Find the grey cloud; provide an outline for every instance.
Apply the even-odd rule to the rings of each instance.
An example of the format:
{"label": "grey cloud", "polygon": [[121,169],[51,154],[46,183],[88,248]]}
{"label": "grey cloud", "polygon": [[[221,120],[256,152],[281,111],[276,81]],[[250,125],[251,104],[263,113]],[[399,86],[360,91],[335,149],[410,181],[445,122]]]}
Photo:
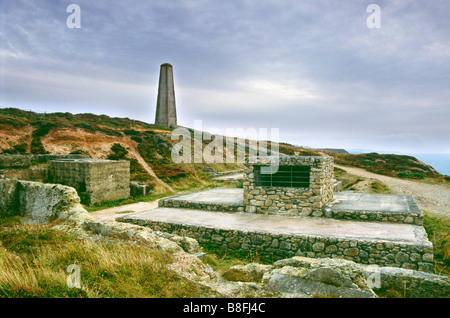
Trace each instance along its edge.
{"label": "grey cloud", "polygon": [[[167,61],[173,64],[180,123],[188,125],[195,119],[202,119],[212,126],[281,127],[290,142],[303,145],[307,141],[329,146],[349,145],[355,148],[367,148],[367,145],[411,148],[428,145],[437,149],[450,138],[448,127],[449,109],[450,39],[447,15],[450,5],[445,1],[376,1],[382,9],[382,24],[380,29],[368,29],[366,25],[366,6],[374,1],[347,2],[329,1],[94,1],[78,0],[82,13],[82,29],[70,30],[65,25],[67,1],[15,1],[2,4],[0,25],[1,105],[31,108],[35,105],[49,105],[48,111],[77,111],[84,108],[142,119],[143,112],[150,123],[153,119],[159,65]],[[73,92],[75,97],[65,100],[67,92]]]}

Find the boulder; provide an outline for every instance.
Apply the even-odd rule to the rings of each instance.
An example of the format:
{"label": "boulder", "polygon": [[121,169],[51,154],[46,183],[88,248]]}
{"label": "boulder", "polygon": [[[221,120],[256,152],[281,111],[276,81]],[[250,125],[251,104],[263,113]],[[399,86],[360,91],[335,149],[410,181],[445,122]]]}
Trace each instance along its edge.
{"label": "boulder", "polygon": [[[308,271],[306,275],[302,274],[298,275],[292,275],[292,273],[284,273],[284,266],[281,270],[279,269],[275,270],[270,279],[266,287],[269,290],[302,297],[328,297],[351,298],[373,298],[377,297],[371,289],[362,289],[353,283],[348,287],[344,285],[340,286],[333,285],[337,278],[336,273],[333,273],[333,278],[327,277],[331,272],[323,272],[314,279],[307,277],[314,273]],[[348,279],[343,276],[340,280],[345,281]],[[322,281],[318,280],[320,276]]]}
{"label": "boulder", "polygon": [[271,273],[271,277],[266,286],[269,290],[301,297],[328,297],[351,298],[377,298],[376,294],[369,288],[362,288],[351,282],[351,279],[340,272],[330,268],[326,269],[309,270],[294,268],[290,266],[285,266],[280,269],[276,269]]}
{"label": "boulder", "polygon": [[378,271],[380,275],[379,279],[380,283],[379,288],[383,290],[393,290],[404,297],[421,298],[446,298],[450,296],[450,282],[448,276],[442,276],[424,272],[399,268],[389,267],[379,267]]}
{"label": "boulder", "polygon": [[231,267],[222,274],[223,278],[229,281],[255,282],[260,282],[263,277],[264,273],[272,269],[274,267],[271,265],[264,265],[256,263],[251,263],[247,265],[236,265]]}

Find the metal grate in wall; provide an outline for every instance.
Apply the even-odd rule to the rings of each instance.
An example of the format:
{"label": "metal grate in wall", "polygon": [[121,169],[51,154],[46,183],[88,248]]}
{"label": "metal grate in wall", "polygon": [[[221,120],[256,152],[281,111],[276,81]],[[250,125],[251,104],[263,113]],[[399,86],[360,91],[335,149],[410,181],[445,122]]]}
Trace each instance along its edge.
{"label": "metal grate in wall", "polygon": [[310,166],[279,166],[277,172],[270,174],[261,173],[261,166],[254,166],[255,185],[265,187],[282,187],[305,188],[309,188],[310,184]]}

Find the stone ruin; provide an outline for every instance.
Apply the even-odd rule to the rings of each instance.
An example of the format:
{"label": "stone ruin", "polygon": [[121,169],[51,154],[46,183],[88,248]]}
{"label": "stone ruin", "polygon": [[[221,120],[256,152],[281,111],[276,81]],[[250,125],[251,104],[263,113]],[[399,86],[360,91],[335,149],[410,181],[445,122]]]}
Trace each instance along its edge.
{"label": "stone ruin", "polygon": [[43,155],[0,155],[0,176],[3,178],[10,178],[28,181],[34,181],[59,184],[69,186],[75,188],[83,203],[90,205],[107,201],[115,201],[128,198],[131,190],[137,196],[147,195],[149,192],[148,186],[130,182],[130,162],[125,160],[119,161],[111,160],[93,159],[85,155],[75,154],[59,155],[45,154]]}
{"label": "stone ruin", "polygon": [[[323,212],[323,207],[333,199],[333,183],[334,179],[333,166],[333,158],[326,156],[313,156],[293,157],[284,156],[280,157],[255,157],[247,158],[246,163],[247,168],[244,175],[243,190],[243,202],[246,212],[268,214],[314,216],[321,216]],[[269,168],[273,160],[277,160],[276,173],[264,173],[263,167]]]}
{"label": "stone ruin", "polygon": [[116,161],[114,160],[88,159],[63,159],[50,161],[49,173],[54,183],[70,186],[76,189],[82,201],[90,205],[106,201],[115,201],[128,198],[130,195],[130,162],[125,160]]}
{"label": "stone ruin", "polygon": [[223,250],[250,252],[270,257],[275,260],[295,256],[302,256],[314,258],[342,258],[363,264],[398,267],[428,272],[432,271],[433,247],[423,227],[423,215],[410,195],[367,194],[348,192],[333,192],[334,187],[333,158],[328,156],[298,157],[283,156],[278,158],[278,168],[274,174],[262,173],[273,164],[274,157],[248,158],[245,165],[243,188],[218,188],[160,199],[158,208],[119,217],[117,221],[149,226],[170,233],[182,232],[202,243],[209,244]]}

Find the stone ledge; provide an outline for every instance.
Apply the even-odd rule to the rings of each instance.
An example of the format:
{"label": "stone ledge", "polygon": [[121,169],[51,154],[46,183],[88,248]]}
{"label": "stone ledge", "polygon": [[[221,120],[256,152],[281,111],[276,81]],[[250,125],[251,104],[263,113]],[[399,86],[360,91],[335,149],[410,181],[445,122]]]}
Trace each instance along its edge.
{"label": "stone ledge", "polygon": [[[153,218],[147,215],[152,211],[147,211],[146,217],[139,217],[140,213],[133,214],[117,218],[117,221],[137,224],[170,233],[180,233],[193,238],[204,244],[211,244],[219,249],[252,252],[271,257],[275,260],[298,255],[315,258],[322,258],[326,257],[351,260],[358,263],[397,267],[430,272],[432,268],[433,256],[433,246],[427,239],[423,228],[412,225],[395,225],[413,227],[414,241],[402,241],[394,238],[390,240],[373,238],[333,236],[335,235],[302,234],[299,228],[299,235],[288,231],[284,232],[270,227],[270,218],[266,222],[266,230],[254,228],[250,229],[238,225],[238,223],[228,225],[228,221],[222,217],[228,214],[222,212],[223,216],[217,216],[217,222],[221,225],[211,226],[212,221],[200,223],[196,221],[196,217],[191,214],[192,218],[189,222],[173,215],[173,219]],[[203,215],[206,218],[219,212]],[[254,217],[250,216],[249,222],[255,222]],[[189,210],[179,212],[187,215]],[[353,222],[336,220],[335,222]],[[165,215],[162,210],[160,215]],[[277,217],[285,219],[287,217]]]}

